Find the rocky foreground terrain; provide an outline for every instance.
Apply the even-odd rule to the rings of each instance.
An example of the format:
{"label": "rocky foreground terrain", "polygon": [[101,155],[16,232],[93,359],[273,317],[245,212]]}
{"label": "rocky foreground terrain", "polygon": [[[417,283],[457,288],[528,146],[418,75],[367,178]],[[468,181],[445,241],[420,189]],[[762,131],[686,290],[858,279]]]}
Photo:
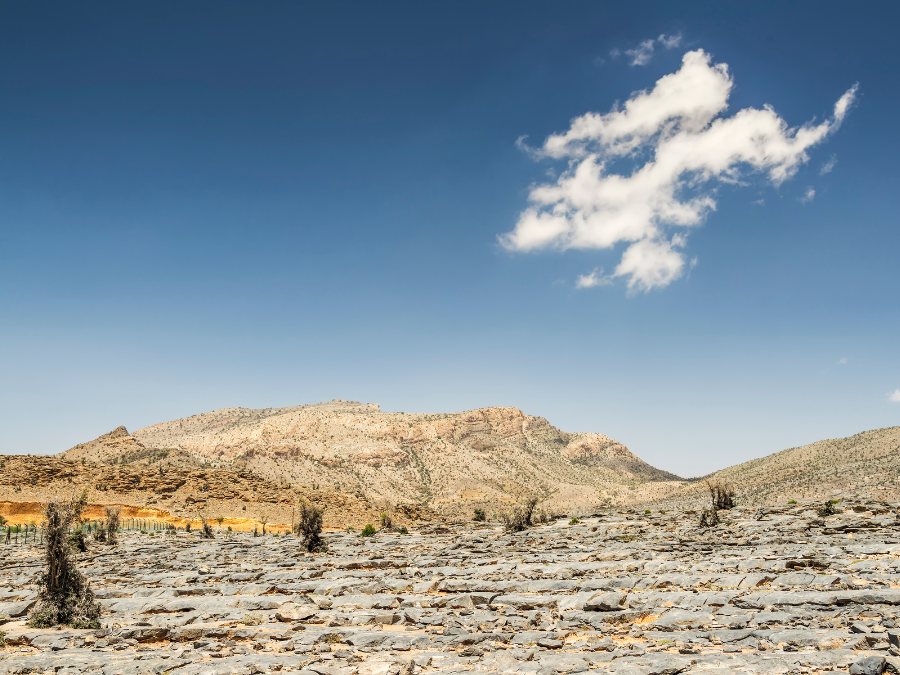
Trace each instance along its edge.
{"label": "rocky foreground terrain", "polygon": [[95,546],[78,561],[104,606],[102,630],[35,630],[23,622],[34,603],[36,574],[42,566],[38,547],[0,545],[0,607],[7,644],[0,657],[0,673],[164,673],[173,675],[293,672],[323,675],[493,672],[554,674],[594,671],[633,675],[757,673],[900,672],[900,522],[897,503],[847,499],[837,506],[843,512],[822,518],[811,503],[720,511],[721,523],[712,529],[699,529],[697,513],[611,510],[572,522],[563,520],[510,535],[494,524],[430,525],[406,534],[382,532],[364,539],[356,531],[328,533],[328,554],[305,554],[296,537],[255,537],[242,533],[207,541],[187,532],[165,537],[126,533],[119,547]]}

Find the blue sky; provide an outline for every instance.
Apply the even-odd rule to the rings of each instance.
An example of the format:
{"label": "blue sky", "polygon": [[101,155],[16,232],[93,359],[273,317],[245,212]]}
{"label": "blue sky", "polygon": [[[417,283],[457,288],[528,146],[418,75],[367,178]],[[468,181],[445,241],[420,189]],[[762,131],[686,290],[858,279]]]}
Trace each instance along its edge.
{"label": "blue sky", "polygon": [[[491,405],[517,406],[568,431],[598,431],[617,438],[649,462],[682,475],[696,475],[792,446],[900,423],[900,401],[889,400],[900,385],[900,275],[897,180],[898,55],[892,30],[898,13],[892,2],[851,13],[843,3],[367,3],[5,4],[0,9],[0,365],[0,452],[55,453],[124,424],[130,429],[221,407],[273,407],[343,398],[379,403],[388,411],[453,411]],[[619,154],[595,138],[553,155],[546,139],[566,134],[575,118],[621,111],[634,94],[681,70],[685,53],[705,53],[709,69],[727,63],[727,108],[714,113],[712,124],[770,104],[789,142],[800,125],[823,129],[822,138],[797,154],[785,180],[773,181],[771,158],[698,183],[695,172],[677,174],[678,198],[715,201],[686,226],[657,219],[638,224],[638,234],[595,249],[568,230],[550,242],[509,243],[540,185],[555,186],[591,152],[610,174],[627,178],[654,160],[668,127]],[[635,240],[666,248],[671,266],[655,277],[616,272]],[[834,104],[858,82],[852,103],[838,126]],[[589,201],[609,185],[582,186]],[[610,226],[601,212],[594,233]]]}

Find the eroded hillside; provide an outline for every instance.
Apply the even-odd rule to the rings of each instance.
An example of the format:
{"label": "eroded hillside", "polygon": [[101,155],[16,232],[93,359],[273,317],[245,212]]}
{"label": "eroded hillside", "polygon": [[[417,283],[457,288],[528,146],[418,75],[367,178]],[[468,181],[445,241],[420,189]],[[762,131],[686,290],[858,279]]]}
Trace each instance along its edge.
{"label": "eroded hillside", "polygon": [[564,433],[542,418],[528,415],[516,408],[487,408],[448,414],[383,413],[377,405],[338,400],[323,404],[260,410],[236,408],[218,410],[137,430],[129,436],[122,429],[63,453],[67,458],[154,464],[192,465],[252,472],[278,483],[330,486],[340,491],[365,494],[374,501],[425,504],[447,515],[470,513],[474,506],[497,510],[526,497],[537,496],[547,509],[563,511],[586,510],[614,503],[631,503],[653,497],[667,482],[679,481],[678,477],[650,466],[613,439],[597,433]]}

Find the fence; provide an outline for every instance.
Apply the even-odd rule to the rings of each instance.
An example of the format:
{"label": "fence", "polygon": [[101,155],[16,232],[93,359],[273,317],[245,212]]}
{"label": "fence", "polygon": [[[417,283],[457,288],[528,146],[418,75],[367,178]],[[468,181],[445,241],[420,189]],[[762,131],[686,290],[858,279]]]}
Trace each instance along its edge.
{"label": "fence", "polygon": [[[39,545],[43,544],[44,530],[35,524],[20,524],[0,526],[0,545],[7,544],[30,544]],[[168,531],[169,524],[161,521],[138,519],[125,519],[120,521],[118,531],[163,532]],[[81,523],[80,528],[85,535],[91,535],[105,527],[105,520],[94,520]]]}

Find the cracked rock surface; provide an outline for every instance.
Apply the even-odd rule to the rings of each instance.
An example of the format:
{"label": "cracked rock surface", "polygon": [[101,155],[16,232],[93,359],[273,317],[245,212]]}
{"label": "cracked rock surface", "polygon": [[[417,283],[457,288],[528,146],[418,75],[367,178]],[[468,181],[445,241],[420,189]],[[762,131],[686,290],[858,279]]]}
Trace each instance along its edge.
{"label": "cracked rock surface", "polygon": [[567,519],[510,535],[494,524],[440,525],[405,534],[382,532],[364,539],[356,532],[328,533],[329,554],[304,554],[298,537],[253,537],[244,533],[205,541],[194,534],[155,537],[126,532],[116,548],[95,545],[78,560],[103,606],[102,630],[31,629],[24,622],[34,605],[41,550],[28,546],[0,545],[0,615],[7,645],[0,653],[0,673],[104,674],[163,673],[182,675],[293,672],[324,675],[492,672],[554,674],[592,671],[634,675],[757,673],[900,672],[900,525],[897,504],[845,499],[838,515],[821,518],[813,503],[723,511],[717,528],[699,529],[697,512],[608,511],[570,525]]}

